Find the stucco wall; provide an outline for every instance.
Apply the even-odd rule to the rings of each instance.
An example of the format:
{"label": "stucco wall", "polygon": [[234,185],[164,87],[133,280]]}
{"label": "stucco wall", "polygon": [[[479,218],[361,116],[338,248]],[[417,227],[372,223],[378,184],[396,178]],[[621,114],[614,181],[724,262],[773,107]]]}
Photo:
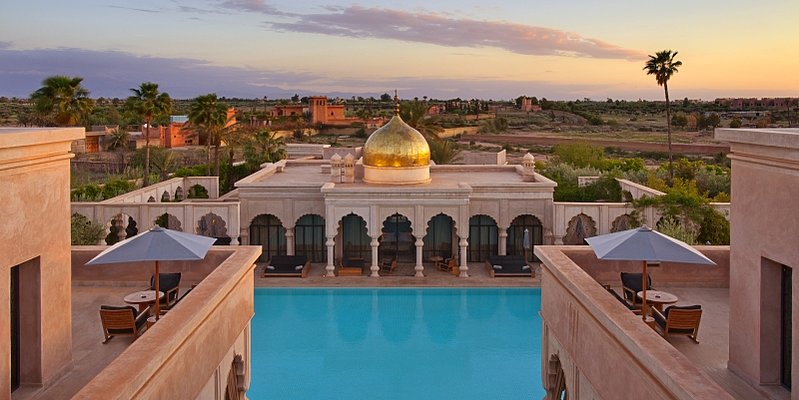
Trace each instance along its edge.
{"label": "stucco wall", "polygon": [[254,313],[254,263],[260,253],[260,248],[252,246],[237,246],[232,254],[227,250],[213,250],[209,253],[213,258],[228,255],[226,259],[193,289],[192,293],[181,301],[180,305],[171,310],[134,342],[116,359],[74,397],[82,399],[224,399],[224,392],[233,354],[241,354],[244,359],[245,381],[248,386],[250,377],[250,321]]}
{"label": "stucco wall", "polygon": [[[0,226],[0,302],[5,308],[10,304],[10,268],[25,263],[20,267],[21,347],[21,384],[46,385],[59,377],[71,364],[71,292],[69,268],[70,247],[69,178],[70,141],[84,137],[84,128],[62,129],[0,129],[0,218],[3,222]],[[0,322],[0,399],[10,397],[10,321],[6,308]]]}
{"label": "stucco wall", "polygon": [[[731,231],[731,271],[730,292],[737,296],[730,296],[730,353],[729,368],[753,384],[778,385],[780,364],[780,322],[779,275],[782,265],[795,269],[799,266],[799,252],[797,248],[796,231],[799,226],[799,214],[795,209],[799,195],[799,130],[718,129],[715,136],[731,143],[732,174]],[[798,279],[794,272],[792,287],[793,350],[799,345],[796,326],[799,321]],[[792,370],[799,368],[795,349],[792,361]],[[799,393],[793,391],[792,398],[799,399]]]}

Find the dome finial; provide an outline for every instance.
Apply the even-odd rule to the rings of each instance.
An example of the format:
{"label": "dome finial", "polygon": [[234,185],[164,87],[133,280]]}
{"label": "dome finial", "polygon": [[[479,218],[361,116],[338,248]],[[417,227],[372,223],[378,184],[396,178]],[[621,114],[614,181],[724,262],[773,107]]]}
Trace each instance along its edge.
{"label": "dome finial", "polygon": [[394,111],[397,116],[400,114],[400,102],[397,89],[395,89],[395,94],[394,99],[395,103],[395,107]]}

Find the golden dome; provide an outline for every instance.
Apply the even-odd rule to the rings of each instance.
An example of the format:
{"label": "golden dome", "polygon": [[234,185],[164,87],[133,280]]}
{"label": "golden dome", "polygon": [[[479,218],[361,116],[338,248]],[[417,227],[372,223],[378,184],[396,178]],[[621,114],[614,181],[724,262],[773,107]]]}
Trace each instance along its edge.
{"label": "golden dome", "polygon": [[430,161],[430,148],[422,134],[403,121],[399,116],[395,115],[390,121],[371,134],[363,147],[363,164],[367,166],[400,168],[405,167],[419,167],[428,166]]}

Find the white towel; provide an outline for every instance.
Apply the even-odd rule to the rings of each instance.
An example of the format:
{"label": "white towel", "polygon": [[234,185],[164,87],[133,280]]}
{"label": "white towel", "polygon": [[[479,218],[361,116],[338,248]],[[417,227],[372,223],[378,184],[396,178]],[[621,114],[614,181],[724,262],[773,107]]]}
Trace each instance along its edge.
{"label": "white towel", "polygon": [[268,265],[267,264],[266,269],[271,270],[275,270],[275,267],[271,265]]}
{"label": "white towel", "polygon": [[301,271],[303,269],[303,265],[298,265],[295,267],[295,271]]}
{"label": "white towel", "polygon": [[520,268],[524,271],[525,270],[530,270],[530,266],[529,265],[525,265]]}
{"label": "white towel", "polygon": [[498,270],[500,270],[504,268],[500,265],[493,265],[493,269]]}

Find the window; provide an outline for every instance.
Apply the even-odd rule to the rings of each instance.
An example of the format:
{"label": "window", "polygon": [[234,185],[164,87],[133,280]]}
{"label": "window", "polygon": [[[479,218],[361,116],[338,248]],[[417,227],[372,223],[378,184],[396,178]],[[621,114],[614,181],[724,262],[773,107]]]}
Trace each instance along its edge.
{"label": "window", "polygon": [[498,232],[496,222],[490,217],[483,215],[478,215],[470,218],[469,227],[469,241],[468,261],[473,262],[481,262],[486,260],[488,256],[498,254]]}
{"label": "window", "polygon": [[261,245],[263,249],[259,261],[268,261],[274,255],[286,255],[286,240],[285,231],[279,219],[272,215],[260,215],[253,220],[250,226],[250,244]]}
{"label": "window", "polygon": [[305,215],[298,220],[295,229],[295,254],[305,256],[310,262],[326,262],[325,227],[325,221],[320,215]]}

